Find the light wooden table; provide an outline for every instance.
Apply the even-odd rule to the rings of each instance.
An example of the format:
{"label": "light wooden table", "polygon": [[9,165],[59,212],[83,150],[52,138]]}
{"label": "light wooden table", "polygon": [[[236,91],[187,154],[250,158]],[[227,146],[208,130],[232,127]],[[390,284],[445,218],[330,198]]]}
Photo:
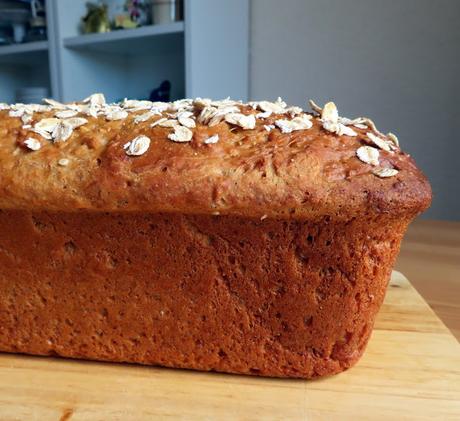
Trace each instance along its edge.
{"label": "light wooden table", "polygon": [[409,421],[460,420],[460,345],[409,282],[398,272],[394,272],[366,352],[355,367],[339,375],[312,381],[267,378],[209,373],[122,364],[112,364],[53,358],[43,358],[0,353],[0,421],[40,420],[83,421],[118,420],[131,421],[160,419],[165,420],[276,420],[315,421],[334,420],[373,421],[404,420]]}
{"label": "light wooden table", "polygon": [[402,245],[401,252],[396,264],[395,269],[403,273],[412,283],[436,313],[460,341],[460,222],[417,220],[410,226]]}

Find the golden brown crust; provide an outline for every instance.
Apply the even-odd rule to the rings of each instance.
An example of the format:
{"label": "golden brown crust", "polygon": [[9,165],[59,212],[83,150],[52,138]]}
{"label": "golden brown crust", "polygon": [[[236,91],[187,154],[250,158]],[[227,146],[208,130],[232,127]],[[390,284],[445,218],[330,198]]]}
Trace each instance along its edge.
{"label": "golden brown crust", "polygon": [[[23,128],[20,118],[9,117],[6,110],[0,112],[0,209],[43,209],[61,211],[87,210],[169,212],[204,214],[217,213],[259,217],[263,216],[308,218],[333,215],[339,218],[348,218],[367,212],[415,215],[425,209],[431,201],[431,187],[411,158],[398,149],[394,151],[380,151],[380,166],[400,170],[396,176],[381,179],[372,173],[374,167],[357,159],[356,152],[359,147],[369,143],[365,129],[354,128],[358,137],[339,136],[323,129],[319,119],[314,117],[312,129],[283,133],[277,128],[268,132],[263,126],[273,124],[279,116],[273,115],[263,120],[257,118],[255,130],[247,130],[222,122],[212,127],[197,123],[191,143],[178,143],[167,139],[172,129],[158,126],[150,127],[151,121],[134,123],[132,116],[123,120],[113,121],[86,116],[88,123],[76,129],[68,141],[55,143],[44,141],[40,150],[31,152],[23,143],[31,133]],[[146,135],[151,141],[149,149],[141,156],[128,156],[122,146],[139,135]],[[205,145],[204,140],[215,134],[219,134],[219,142]],[[58,161],[63,158],[70,160],[67,166],[59,166]],[[255,114],[251,107],[244,107],[244,114]],[[40,118],[53,116],[50,112],[40,113]]]}
{"label": "golden brown crust", "polygon": [[252,219],[228,216],[129,213],[0,211],[0,351],[135,363],[270,376],[314,378],[343,371],[355,363],[363,352],[371,332],[375,316],[383,300],[392,265],[408,220],[384,215],[372,218],[367,216],[346,222],[334,222],[325,218],[316,222],[293,220]]}

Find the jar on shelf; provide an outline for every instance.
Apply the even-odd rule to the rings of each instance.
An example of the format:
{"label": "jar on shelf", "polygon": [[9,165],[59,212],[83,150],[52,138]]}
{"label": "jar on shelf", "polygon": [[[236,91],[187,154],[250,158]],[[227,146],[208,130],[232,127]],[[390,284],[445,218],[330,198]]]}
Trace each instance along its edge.
{"label": "jar on shelf", "polygon": [[152,0],[151,3],[152,24],[165,24],[183,20],[183,0]]}

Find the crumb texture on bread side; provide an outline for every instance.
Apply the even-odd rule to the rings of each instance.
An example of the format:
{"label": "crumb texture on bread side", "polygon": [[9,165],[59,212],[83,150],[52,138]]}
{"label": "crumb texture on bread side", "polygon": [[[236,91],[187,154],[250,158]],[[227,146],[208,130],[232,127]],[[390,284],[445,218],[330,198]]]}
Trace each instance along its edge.
{"label": "crumb texture on bread side", "polygon": [[98,212],[39,212],[4,210],[0,212],[0,351],[146,364],[267,376],[313,378],[337,373],[352,366],[363,353],[371,332],[376,314],[383,300],[391,270],[407,220],[388,215],[358,218],[345,222],[323,219],[317,222],[294,220],[253,219],[231,216]]}

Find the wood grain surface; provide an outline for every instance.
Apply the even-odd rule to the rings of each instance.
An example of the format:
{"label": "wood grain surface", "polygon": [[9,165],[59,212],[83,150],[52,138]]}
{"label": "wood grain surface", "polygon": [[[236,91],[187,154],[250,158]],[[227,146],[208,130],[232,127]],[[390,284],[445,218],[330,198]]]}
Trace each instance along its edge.
{"label": "wood grain surface", "polygon": [[460,222],[417,220],[410,226],[403,242],[399,258],[396,265],[396,269],[404,273],[436,313],[460,341]]}
{"label": "wood grain surface", "polygon": [[384,305],[379,315],[374,332],[366,353],[357,366],[339,375],[315,381],[273,379],[126,365],[0,354],[0,420],[57,420],[140,420],[163,419],[204,420],[387,420],[460,420],[460,345],[421,297],[401,274],[394,272]]}

